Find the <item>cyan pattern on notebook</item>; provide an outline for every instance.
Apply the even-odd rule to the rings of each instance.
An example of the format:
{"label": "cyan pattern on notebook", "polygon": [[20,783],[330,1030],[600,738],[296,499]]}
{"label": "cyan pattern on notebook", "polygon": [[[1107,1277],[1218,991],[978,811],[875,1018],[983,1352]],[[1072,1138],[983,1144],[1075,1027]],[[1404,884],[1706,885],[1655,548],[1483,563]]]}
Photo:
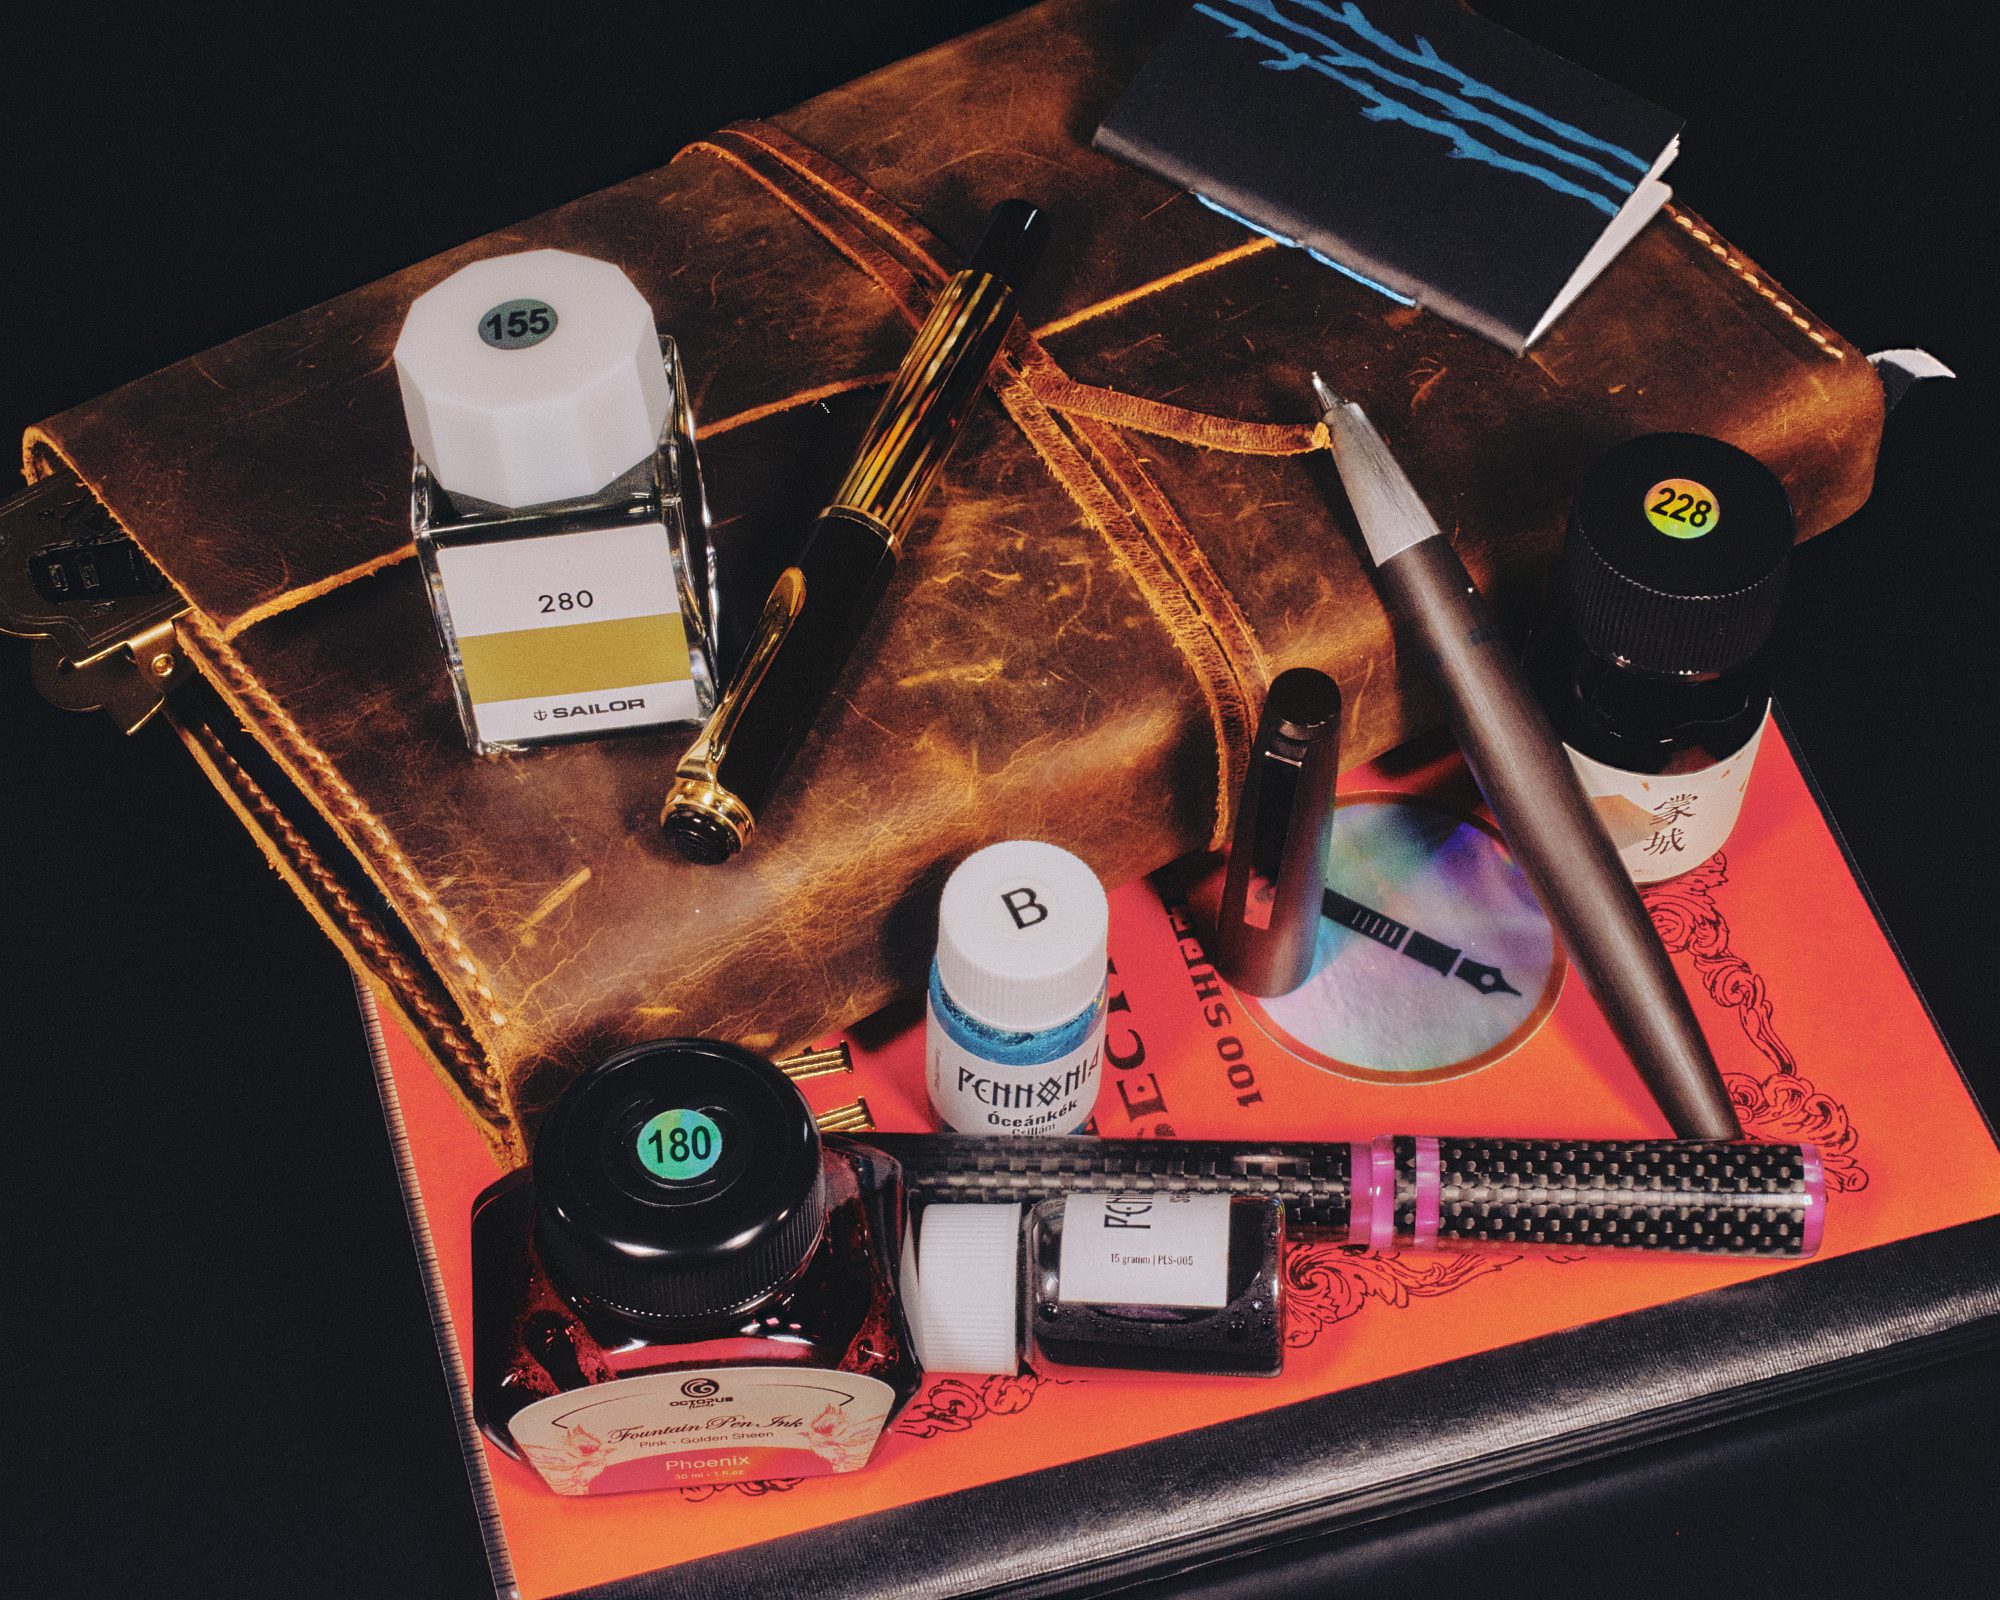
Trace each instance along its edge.
{"label": "cyan pattern on notebook", "polygon": [[[1395,121],[1448,140],[1451,158],[1473,160],[1531,179],[1613,216],[1636,184],[1582,151],[1591,150],[1644,176],[1649,165],[1637,155],[1515,99],[1445,61],[1421,35],[1407,48],[1376,28],[1353,0],[1336,8],[1316,0],[1293,0],[1293,7],[1355,36],[1362,48],[1349,45],[1282,11],[1277,0],[1203,0],[1193,10],[1225,26],[1236,39],[1255,43],[1276,53],[1261,65],[1275,71],[1312,70],[1356,92],[1366,103],[1361,114],[1372,121]],[[1519,149],[1534,152],[1568,169],[1562,173],[1543,163],[1507,154],[1470,130],[1475,126]],[[1445,81],[1447,88],[1404,73],[1365,52],[1369,49]],[[1296,37],[1302,44],[1273,37],[1232,12],[1244,13]],[[1441,117],[1410,102],[1421,99],[1447,114]],[[1519,125],[1525,120],[1554,137],[1545,138]],[[1590,178],[1601,181],[1612,195],[1585,185]]]}
{"label": "cyan pattern on notebook", "polygon": [[[1313,248],[1305,247],[1307,256],[1402,305],[1411,306],[1418,304],[1414,298],[1400,294]],[[1227,217],[1254,232],[1261,234],[1286,247],[1299,248],[1299,242],[1260,224],[1208,197],[1197,192],[1193,196],[1200,204]]]}

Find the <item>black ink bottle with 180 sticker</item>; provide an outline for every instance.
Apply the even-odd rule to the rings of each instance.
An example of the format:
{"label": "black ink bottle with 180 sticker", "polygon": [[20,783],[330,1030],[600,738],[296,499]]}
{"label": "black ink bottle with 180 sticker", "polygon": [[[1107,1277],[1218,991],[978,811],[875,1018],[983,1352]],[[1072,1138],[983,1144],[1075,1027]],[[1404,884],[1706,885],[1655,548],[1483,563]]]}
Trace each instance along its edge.
{"label": "black ink bottle with 180 sticker", "polygon": [[581,1076],[558,1101],[540,1132],[533,1164],[485,1190],[473,1207],[474,1411],[482,1431],[508,1455],[526,1459],[556,1493],[574,1495],[845,1472],[865,1465],[882,1430],[914,1392],[921,1376],[894,1281],[902,1229],[900,1167],[861,1141],[820,1133],[796,1088],[771,1063],[733,1045],[685,1038],[634,1046]]}

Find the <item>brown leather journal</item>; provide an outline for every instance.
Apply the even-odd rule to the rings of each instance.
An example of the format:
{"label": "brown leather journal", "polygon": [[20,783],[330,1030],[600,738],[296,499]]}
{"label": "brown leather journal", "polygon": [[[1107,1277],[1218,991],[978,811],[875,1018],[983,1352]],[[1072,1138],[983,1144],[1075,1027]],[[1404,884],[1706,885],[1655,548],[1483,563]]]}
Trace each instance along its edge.
{"label": "brown leather journal", "polygon": [[[503,1155],[517,1160],[568,1077],[616,1047],[649,1036],[708,1033],[779,1054],[918,988],[928,967],[938,889],[959,859],[1001,837],[1040,836],[1077,852],[1113,885],[1222,839],[1265,685],[1287,666],[1317,665],[1340,680],[1345,761],[1371,758],[1437,723],[1437,708],[1397,654],[1324,451],[1314,450],[1312,369],[1364,404],[1503,616],[1526,624],[1582,470],[1611,443],[1654,429],[1705,431],[1752,450],[1781,475],[1807,535],[1839,522],[1867,497],[1882,418],[1882,392],[1865,360],[1685,208],[1659,216],[1524,360],[1371,292],[1089,148],[1095,125],[1179,9],[1171,0],[1052,0],[772,119],[722,130],[657,171],[450,252],[79,407],[29,432],[29,476],[73,470],[189,602],[172,641],[196,671],[168,705],[189,747],[348,957],[429,1047],[438,1070]],[[645,293],[691,374],[725,599],[717,630],[732,651],[832,485],[924,310],[996,201],[1016,194],[1048,209],[1055,235],[1017,326],[865,639],[744,855],[719,868],[687,866],[661,843],[655,819],[687,732],[617,739],[486,761],[466,753],[409,537],[410,449],[389,354],[410,301],[474,258],[549,245],[614,261]]]}

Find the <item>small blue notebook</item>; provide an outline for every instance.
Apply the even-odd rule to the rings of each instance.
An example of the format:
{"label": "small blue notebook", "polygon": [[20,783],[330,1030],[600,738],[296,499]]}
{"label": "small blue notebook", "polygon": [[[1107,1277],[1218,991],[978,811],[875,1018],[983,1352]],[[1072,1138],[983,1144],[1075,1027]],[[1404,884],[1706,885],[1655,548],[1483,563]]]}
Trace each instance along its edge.
{"label": "small blue notebook", "polygon": [[1446,0],[1197,0],[1107,115],[1093,143],[1193,193],[1203,202],[1399,300],[1431,310],[1518,354],[1529,348],[1670,196],[1659,176],[1677,152],[1680,119]]}

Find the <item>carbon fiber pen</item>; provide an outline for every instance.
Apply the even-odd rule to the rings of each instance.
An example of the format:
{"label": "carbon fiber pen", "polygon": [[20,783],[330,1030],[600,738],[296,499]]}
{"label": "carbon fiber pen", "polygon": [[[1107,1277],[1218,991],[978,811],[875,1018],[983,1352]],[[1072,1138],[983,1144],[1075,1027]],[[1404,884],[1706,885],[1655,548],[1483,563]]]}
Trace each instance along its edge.
{"label": "carbon fiber pen", "polygon": [[1376,569],[1376,582],[1400,643],[1429,667],[1443,693],[1449,726],[1517,861],[1579,972],[1675,1134],[1688,1139],[1738,1139],[1742,1130],[1710,1051],[1650,916],[1582,789],[1552,728],[1465,567],[1359,405],[1344,401],[1313,375],[1335,462]]}
{"label": "carbon fiber pen", "polygon": [[1358,1142],[1133,1140],[868,1133],[856,1136],[899,1161],[910,1203],[1035,1203],[1067,1193],[1221,1193],[1276,1197],[1285,1206],[1288,1236],[1380,1248],[1605,1251],[1804,1259],[1818,1250],[1824,1223],[1826,1191],[1819,1152],[1810,1144],[1587,1140],[1393,1135]]}

